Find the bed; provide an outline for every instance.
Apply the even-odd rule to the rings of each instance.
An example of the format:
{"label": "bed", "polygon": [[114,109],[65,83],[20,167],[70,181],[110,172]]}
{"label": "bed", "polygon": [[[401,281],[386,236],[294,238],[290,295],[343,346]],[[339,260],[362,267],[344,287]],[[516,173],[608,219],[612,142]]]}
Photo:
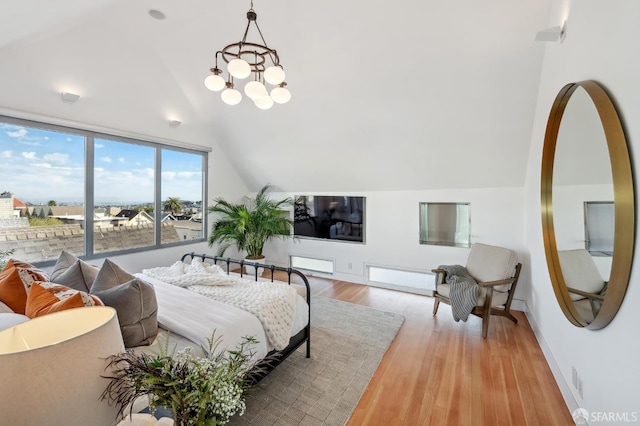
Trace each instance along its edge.
{"label": "bed", "polygon": [[[137,350],[150,351],[157,350],[158,345],[168,342],[169,348],[190,346],[194,348],[205,347],[215,329],[215,337],[221,338],[219,349],[233,350],[243,337],[252,336],[260,342],[253,348],[256,362],[267,357],[271,360],[262,375],[251,378],[258,381],[300,347],[306,344],[306,357],[310,358],[310,288],[306,275],[294,269],[202,254],[191,253],[185,255],[171,267],[180,268],[197,267],[210,274],[181,275],[179,279],[172,276],[168,268],[148,268],[135,276],[154,285],[158,306],[158,337],[151,346],[135,348]],[[224,297],[208,294],[211,289],[234,291],[223,287],[230,283],[251,292],[271,291],[268,287],[273,286],[279,291],[292,293],[286,306],[293,306],[293,311],[281,315],[292,316],[291,325],[285,324],[288,340],[283,339],[282,329],[279,335],[263,317],[269,317],[262,308],[245,310],[243,303],[225,303]],[[275,271],[284,272],[288,278],[286,282],[274,280]],[[252,275],[243,274],[244,265],[257,267]],[[266,310],[277,317],[284,308]],[[301,284],[291,282],[293,277],[298,277]]]}

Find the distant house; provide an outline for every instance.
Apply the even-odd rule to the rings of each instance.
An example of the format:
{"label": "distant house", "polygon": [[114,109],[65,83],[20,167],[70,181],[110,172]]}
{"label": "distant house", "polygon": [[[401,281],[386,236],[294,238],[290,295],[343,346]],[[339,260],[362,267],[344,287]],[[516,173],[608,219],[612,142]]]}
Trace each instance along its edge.
{"label": "distant house", "polygon": [[190,220],[179,220],[173,223],[173,225],[179,235],[181,240],[191,240],[196,239],[203,238],[202,223]]}
{"label": "distant house", "polygon": [[20,209],[16,210],[16,200],[13,194],[9,192],[2,192],[0,195],[0,218],[10,219],[13,218],[20,217]]}
{"label": "distant house", "polygon": [[51,217],[71,219],[84,218],[84,206],[60,206],[38,205],[34,205],[32,206],[25,206],[28,212],[30,217],[37,217],[42,218]]}
{"label": "distant house", "polygon": [[164,212],[162,214],[161,222],[164,223],[170,221],[176,221],[178,220],[173,214]]}
{"label": "distant house", "polygon": [[22,217],[26,215],[27,205],[14,196],[13,198],[13,202],[14,216],[18,217]]}
{"label": "distant house", "polygon": [[115,219],[121,219],[118,221],[118,225],[141,225],[150,224],[154,223],[154,218],[144,211],[140,211],[129,209],[124,209],[114,216]]}
{"label": "distant house", "polygon": [[15,197],[13,193],[7,191],[0,193],[0,218],[8,219],[17,218],[21,217],[26,211],[26,205]]}

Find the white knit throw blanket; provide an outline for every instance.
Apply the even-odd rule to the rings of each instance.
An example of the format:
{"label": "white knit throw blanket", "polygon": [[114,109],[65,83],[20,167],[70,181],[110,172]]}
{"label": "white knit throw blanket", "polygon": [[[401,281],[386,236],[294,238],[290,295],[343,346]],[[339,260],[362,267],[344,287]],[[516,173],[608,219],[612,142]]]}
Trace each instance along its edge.
{"label": "white knit throw blanket", "polygon": [[257,282],[237,277],[227,275],[221,268],[203,263],[195,258],[190,265],[178,262],[169,267],[160,267],[142,270],[143,274],[177,286],[183,287],[221,302],[240,308],[253,314],[261,321],[270,344],[277,350],[283,350],[289,343],[291,330],[295,314],[296,296],[297,292],[291,286],[281,282]]}

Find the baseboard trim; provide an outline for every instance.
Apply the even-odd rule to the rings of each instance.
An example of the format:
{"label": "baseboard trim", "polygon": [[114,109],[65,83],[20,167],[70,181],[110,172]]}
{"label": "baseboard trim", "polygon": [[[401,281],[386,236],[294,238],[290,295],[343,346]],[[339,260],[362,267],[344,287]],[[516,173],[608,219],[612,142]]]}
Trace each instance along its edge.
{"label": "baseboard trim", "polygon": [[580,407],[576,400],[557,363],[550,349],[546,343],[538,326],[526,303],[523,300],[525,307],[524,312],[530,324],[536,338],[542,350],[544,356],[550,368],[562,395],[566,405],[571,413]]}

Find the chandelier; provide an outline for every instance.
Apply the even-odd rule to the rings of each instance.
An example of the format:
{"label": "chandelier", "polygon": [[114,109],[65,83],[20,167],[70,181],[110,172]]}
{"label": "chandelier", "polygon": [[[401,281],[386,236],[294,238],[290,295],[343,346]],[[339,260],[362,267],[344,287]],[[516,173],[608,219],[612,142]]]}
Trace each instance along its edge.
{"label": "chandelier", "polygon": [[[246,14],[248,21],[242,40],[228,45],[221,50],[216,52],[215,67],[211,69],[212,74],[205,78],[205,85],[208,89],[216,92],[222,90],[221,98],[227,105],[237,105],[242,99],[242,94],[236,87],[235,81],[245,79],[252,75],[253,79],[244,85],[244,93],[259,109],[268,109],[272,107],[274,102],[282,104],[288,102],[292,94],[286,89],[285,72],[280,64],[279,57],[275,49],[269,48],[256,21],[257,15],[253,8],[253,1],[251,1],[251,7]],[[262,44],[247,41],[247,36],[252,22],[258,30]],[[218,60],[221,57],[227,65],[227,79],[222,77],[223,72],[218,66]],[[266,84],[274,86],[269,93]]]}

